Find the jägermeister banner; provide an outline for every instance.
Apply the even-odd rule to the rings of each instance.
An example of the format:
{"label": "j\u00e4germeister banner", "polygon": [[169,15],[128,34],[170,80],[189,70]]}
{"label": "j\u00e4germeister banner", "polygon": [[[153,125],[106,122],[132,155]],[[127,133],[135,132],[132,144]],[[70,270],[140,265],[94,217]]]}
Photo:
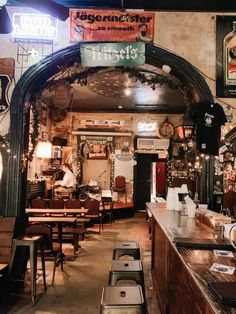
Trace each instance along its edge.
{"label": "j\u00e4germeister banner", "polygon": [[139,65],[143,65],[145,62],[145,44],[141,42],[133,42],[129,43],[112,43],[82,44],[80,49],[81,53],[81,65],[86,67],[105,66],[122,66]]}
{"label": "j\u00e4germeister banner", "polygon": [[216,75],[217,73],[216,82],[216,95],[219,97],[223,97],[236,98],[236,16],[217,16],[216,39]]}
{"label": "j\u00e4germeister banner", "polygon": [[72,9],[70,12],[70,41],[73,42],[125,42],[137,41],[149,42],[153,42],[155,13],[149,12],[124,12],[112,10],[96,10],[76,9]]}

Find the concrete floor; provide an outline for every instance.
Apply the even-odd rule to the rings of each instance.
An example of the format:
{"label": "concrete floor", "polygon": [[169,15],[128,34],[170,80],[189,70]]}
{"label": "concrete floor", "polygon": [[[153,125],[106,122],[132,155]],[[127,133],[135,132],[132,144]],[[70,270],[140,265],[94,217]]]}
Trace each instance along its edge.
{"label": "concrete floor", "polygon": [[158,314],[159,310],[154,292],[150,269],[151,261],[151,243],[148,233],[148,222],[146,221],[144,212],[136,212],[134,217],[121,219],[112,224],[108,223],[104,224],[104,229],[99,236],[97,225],[90,229],[86,235],[85,240],[80,242],[81,248],[79,253],[75,259],[73,256],[73,249],[71,244],[63,244],[63,250],[70,260],[64,261],[64,273],[57,267],[54,287],[51,284],[51,278],[52,262],[46,262],[47,272],[47,282],[48,288],[46,293],[43,292],[42,278],[37,279],[37,302],[34,307],[31,303],[29,275],[26,276],[24,293],[11,295],[8,302],[9,308],[3,313],[18,314],[44,313],[53,314],[71,314],[75,313],[84,314],[98,314],[100,310],[100,304],[102,288],[108,284],[108,277],[109,269],[111,264],[113,247],[116,241],[137,241],[140,245],[144,270],[147,311],[148,314]]}

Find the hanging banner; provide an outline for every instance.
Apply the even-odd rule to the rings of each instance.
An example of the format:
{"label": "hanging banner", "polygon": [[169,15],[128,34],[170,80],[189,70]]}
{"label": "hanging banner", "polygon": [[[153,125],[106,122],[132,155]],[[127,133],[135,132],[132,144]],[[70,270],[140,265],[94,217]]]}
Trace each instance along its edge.
{"label": "hanging banner", "polygon": [[70,12],[70,42],[104,41],[106,42],[113,41],[125,42],[136,41],[142,41],[148,43],[153,41],[155,13],[131,12],[127,12],[103,10],[96,11],[94,10],[84,10],[72,9]]}
{"label": "hanging banner", "polygon": [[216,33],[216,75],[217,73],[216,82],[216,93],[217,97],[228,98],[236,98],[236,16],[217,16]]}
{"label": "hanging banner", "polygon": [[109,43],[87,44],[82,44],[80,49],[81,53],[81,65],[86,67],[105,66],[118,66],[143,65],[145,62],[145,44],[141,42],[133,42],[129,43]]}

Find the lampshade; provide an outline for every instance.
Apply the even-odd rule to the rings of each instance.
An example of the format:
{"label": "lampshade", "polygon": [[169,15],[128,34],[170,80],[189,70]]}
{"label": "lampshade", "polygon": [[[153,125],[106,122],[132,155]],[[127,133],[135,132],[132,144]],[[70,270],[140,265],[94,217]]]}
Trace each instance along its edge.
{"label": "lampshade", "polygon": [[49,142],[47,142],[39,141],[36,148],[36,157],[41,158],[51,158],[52,152],[52,144]]}

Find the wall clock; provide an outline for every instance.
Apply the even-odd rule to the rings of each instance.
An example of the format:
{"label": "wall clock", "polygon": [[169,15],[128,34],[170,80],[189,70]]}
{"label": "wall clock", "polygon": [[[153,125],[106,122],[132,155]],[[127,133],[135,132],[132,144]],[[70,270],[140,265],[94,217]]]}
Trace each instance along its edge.
{"label": "wall clock", "polygon": [[168,118],[166,118],[164,122],[161,124],[160,125],[159,129],[159,133],[162,138],[171,138],[174,134],[174,127],[168,120]]}

